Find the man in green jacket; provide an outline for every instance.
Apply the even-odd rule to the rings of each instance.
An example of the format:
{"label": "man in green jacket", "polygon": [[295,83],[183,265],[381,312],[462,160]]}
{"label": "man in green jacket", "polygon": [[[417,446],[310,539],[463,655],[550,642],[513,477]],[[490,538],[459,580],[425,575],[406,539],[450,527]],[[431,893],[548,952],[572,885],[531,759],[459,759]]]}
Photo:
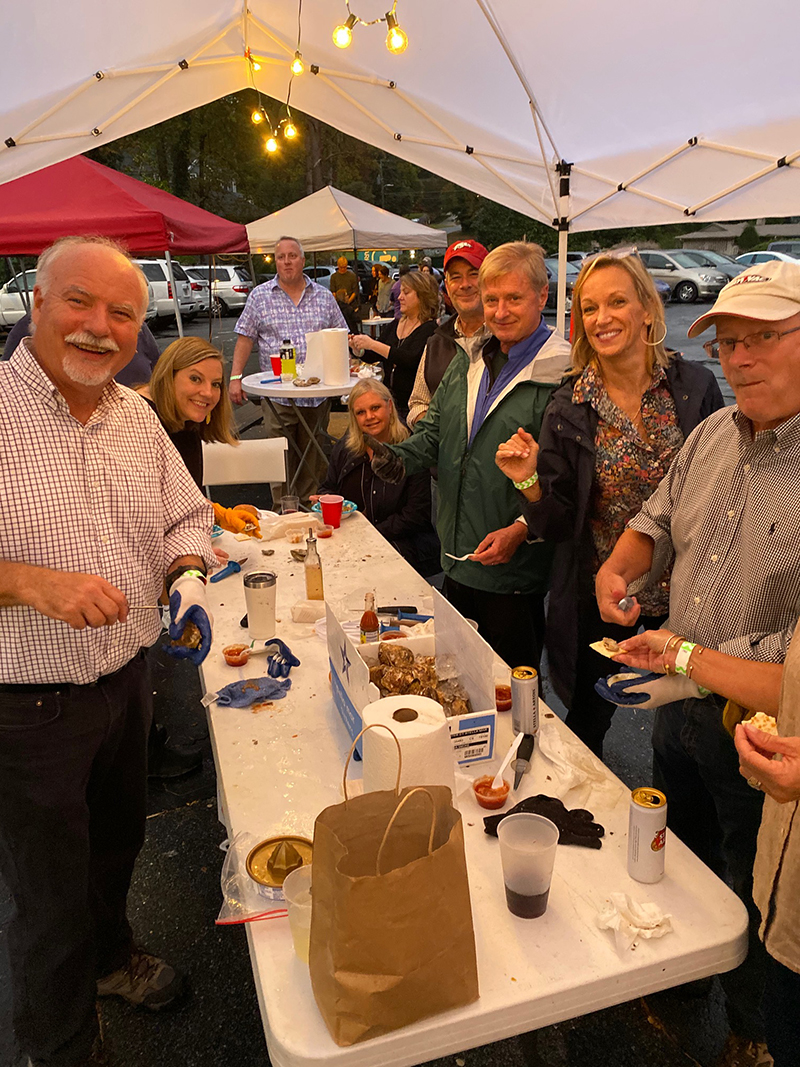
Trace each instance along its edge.
{"label": "man in green jacket", "polygon": [[[424,418],[417,423],[412,436],[398,445],[386,446],[372,440],[374,472],[389,482],[438,465],[439,495],[437,525],[445,574],[445,594],[462,614],[476,621],[481,634],[509,666],[538,665],[544,629],[543,599],[547,591],[552,550],[550,544],[529,542],[516,491],[495,465],[495,454],[500,443],[522,426],[538,439],[544,408],[570,366],[569,343],[547,326],[541,316],[548,295],[548,278],[540,246],[514,241],[494,249],[481,264],[479,281],[486,323],[493,336],[485,343],[480,358],[472,362],[460,345]],[[451,557],[468,556],[463,562]]]}

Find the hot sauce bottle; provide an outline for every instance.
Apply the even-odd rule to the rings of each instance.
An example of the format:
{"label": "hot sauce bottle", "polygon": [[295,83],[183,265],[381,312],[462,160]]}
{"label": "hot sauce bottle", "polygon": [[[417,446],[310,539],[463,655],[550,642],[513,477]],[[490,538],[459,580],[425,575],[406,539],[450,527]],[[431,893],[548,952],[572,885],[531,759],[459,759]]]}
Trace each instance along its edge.
{"label": "hot sauce bottle", "polygon": [[307,551],[304,563],[305,572],[306,596],[307,600],[324,600],[322,564],[317,548],[317,541],[313,534],[313,528],[309,528],[309,535],[307,539]]}
{"label": "hot sauce bottle", "polygon": [[378,617],[375,611],[375,597],[374,593],[370,592],[365,595],[365,609],[360,621],[360,643],[366,643],[377,642],[379,639],[380,627]]}

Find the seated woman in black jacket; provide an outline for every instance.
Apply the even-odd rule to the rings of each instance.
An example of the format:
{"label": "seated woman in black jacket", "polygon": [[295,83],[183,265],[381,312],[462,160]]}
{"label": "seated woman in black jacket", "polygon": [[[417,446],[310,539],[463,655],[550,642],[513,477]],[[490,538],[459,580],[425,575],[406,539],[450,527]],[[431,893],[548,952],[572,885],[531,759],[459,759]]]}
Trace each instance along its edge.
{"label": "seated woman in black jacket", "polygon": [[403,420],[407,418],[410,397],[420,362],[428,340],[436,328],[439,305],[438,287],[432,276],[417,272],[410,272],[402,276],[399,299],[401,317],[382,327],[378,341],[364,334],[350,335],[349,346],[364,362],[384,364],[386,382],[396,403],[398,413]]}
{"label": "seated woman in black jacket", "polygon": [[[409,436],[409,430],[399,421],[391,393],[383,384],[372,378],[357,383],[351,391],[348,402],[349,420],[348,432],[334,446],[328,470],[320,487],[320,494],[336,493],[355,503],[369,521],[424,578],[440,572],[440,544],[431,523],[430,475],[428,470],[406,478],[398,485],[390,485],[374,476],[370,464],[372,452],[364,442],[364,432],[384,443],[397,443]],[[315,502],[320,497],[316,495],[310,498]]]}
{"label": "seated woman in black jacket", "polygon": [[689,433],[724,402],[711,370],[665,351],[666,328],[662,303],[638,255],[600,254],[585,262],[573,291],[572,376],[555,393],[545,413],[538,443],[522,429],[498,449],[497,464],[522,493],[522,510],[532,536],[558,543],[550,585],[546,641],[553,687],[569,710],[566,723],[598,756],[616,708],[594,692],[595,680],[610,673],[609,662],[588,646],[603,636],[620,640],[632,636],[640,622],[648,629],[657,629],[669,611],[669,575],[637,592],[642,614],[634,630],[601,621],[594,594],[594,577],[628,523],[657,486]]}

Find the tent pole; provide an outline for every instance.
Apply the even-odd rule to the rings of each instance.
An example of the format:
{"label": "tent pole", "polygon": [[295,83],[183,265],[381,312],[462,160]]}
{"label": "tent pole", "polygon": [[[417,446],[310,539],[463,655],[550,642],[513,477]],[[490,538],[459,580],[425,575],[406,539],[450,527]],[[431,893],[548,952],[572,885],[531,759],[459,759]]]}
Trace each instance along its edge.
{"label": "tent pole", "polygon": [[251,251],[248,254],[248,259],[249,267],[254,288],[257,282],[256,274],[254,264]]}
{"label": "tent pole", "polygon": [[570,171],[572,166],[563,160],[555,167],[560,177],[559,188],[559,217],[557,221],[558,229],[558,267],[556,328],[565,338],[569,340],[569,332],[566,327],[566,272],[569,226]]}
{"label": "tent pole", "polygon": [[179,337],[183,337],[184,333],[176,285],[173,270],[171,256],[169,250],[165,250],[165,257],[168,271],[169,279],[171,285],[176,316],[176,320]]}
{"label": "tent pole", "polygon": [[209,295],[208,316],[208,338],[210,344],[212,342],[213,330],[213,314],[214,298],[213,294],[215,277],[214,279],[215,256],[209,252],[208,259],[208,283],[209,287],[208,291]]}

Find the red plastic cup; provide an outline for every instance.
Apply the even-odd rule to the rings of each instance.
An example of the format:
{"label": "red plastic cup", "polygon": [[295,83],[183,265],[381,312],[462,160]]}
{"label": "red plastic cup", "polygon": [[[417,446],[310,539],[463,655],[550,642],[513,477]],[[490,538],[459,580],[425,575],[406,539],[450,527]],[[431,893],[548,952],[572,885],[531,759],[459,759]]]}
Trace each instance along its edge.
{"label": "red plastic cup", "polygon": [[272,354],[270,358],[273,375],[279,378],[281,377],[281,359],[279,354]]}
{"label": "red plastic cup", "polygon": [[319,499],[321,507],[323,522],[335,528],[340,528],[344,498],[339,495],[321,495]]}

